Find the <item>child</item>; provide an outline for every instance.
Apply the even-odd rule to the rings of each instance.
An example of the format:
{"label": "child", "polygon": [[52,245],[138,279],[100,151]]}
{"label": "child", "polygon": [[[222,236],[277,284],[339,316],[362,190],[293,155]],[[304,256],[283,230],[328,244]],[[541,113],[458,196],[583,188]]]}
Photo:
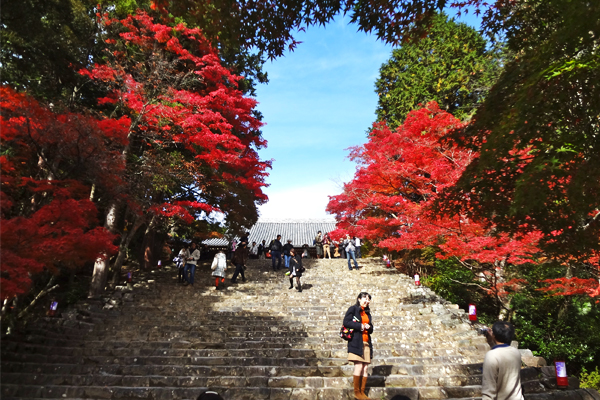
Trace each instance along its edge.
{"label": "child", "polygon": [[214,258],[211,266],[212,274],[215,278],[215,290],[219,290],[219,280],[224,283],[225,277],[225,273],[227,266],[227,262],[225,253],[223,251],[219,251]]}
{"label": "child", "polygon": [[295,249],[291,249],[290,252],[291,256],[290,263],[290,285],[289,289],[293,289],[293,282],[295,276],[297,285],[297,290],[302,293],[302,285],[300,279],[305,269],[302,265],[302,257],[296,256]]}

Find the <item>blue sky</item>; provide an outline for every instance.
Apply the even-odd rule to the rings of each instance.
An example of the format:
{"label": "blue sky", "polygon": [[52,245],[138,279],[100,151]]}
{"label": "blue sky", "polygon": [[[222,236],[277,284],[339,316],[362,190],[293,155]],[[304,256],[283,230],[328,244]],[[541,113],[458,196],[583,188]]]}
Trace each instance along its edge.
{"label": "blue sky", "polygon": [[257,92],[258,108],[264,115],[263,137],[268,141],[268,147],[259,152],[262,159],[273,159],[273,168],[267,181],[271,185],[264,190],[271,200],[260,208],[261,218],[271,219],[292,218],[332,218],[324,211],[328,201],[327,195],[341,194],[342,183],[351,180],[356,165],[347,159],[347,148],[363,144],[366,140],[366,131],[374,121],[377,102],[374,86],[380,67],[390,57],[392,47],[363,32],[357,32],[357,26],[347,24],[348,18],[338,17],[335,21],[323,27],[311,27],[295,36],[296,40],[303,42],[293,51],[265,65],[270,81],[267,85],[258,85]]}

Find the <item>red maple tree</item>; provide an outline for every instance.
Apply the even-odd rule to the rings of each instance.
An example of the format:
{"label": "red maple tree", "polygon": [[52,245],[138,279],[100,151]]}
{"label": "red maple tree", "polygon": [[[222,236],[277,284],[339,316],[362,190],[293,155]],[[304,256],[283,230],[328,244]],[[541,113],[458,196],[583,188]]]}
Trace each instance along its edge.
{"label": "red maple tree", "polygon": [[[106,52],[108,60],[106,64],[97,64],[80,72],[109,92],[97,102],[115,112],[133,117],[128,135],[134,144],[124,149],[125,154],[134,154],[142,158],[151,173],[173,174],[179,176],[186,174],[202,189],[196,193],[206,192],[209,186],[236,183],[248,189],[257,201],[265,201],[266,197],[263,193],[265,171],[271,164],[260,160],[255,150],[267,144],[260,136],[261,123],[252,113],[257,101],[243,96],[236,83],[243,77],[234,75],[222,65],[217,54],[198,28],[189,29],[181,23],[174,27],[155,22],[147,13],[140,12],[123,20],[103,16],[103,25],[117,37],[108,38]],[[159,202],[151,208],[166,215],[177,214],[190,221],[189,210],[195,208],[208,212],[219,210],[218,205],[207,201],[179,201]],[[181,157],[182,164],[174,166],[168,164],[174,153]]]}
{"label": "red maple tree", "polygon": [[2,255],[0,285],[3,298],[11,298],[28,290],[35,275],[44,270],[56,273],[62,268],[76,268],[104,254],[114,253],[113,236],[107,230],[98,226],[96,205],[89,199],[92,185],[110,187],[120,179],[124,168],[119,162],[119,153],[110,144],[116,147],[125,143],[130,121],[126,118],[116,119],[97,119],[74,113],[54,113],[31,98],[3,86],[0,90],[0,130],[4,153],[0,159],[1,171],[1,247]]}
{"label": "red maple tree", "polygon": [[[336,215],[339,228],[369,240],[379,247],[391,251],[400,251],[410,249],[436,248],[438,258],[454,258],[464,267],[470,269],[478,278],[476,285],[496,299],[505,311],[510,309],[510,292],[516,290],[524,282],[517,277],[507,276],[506,266],[528,263],[538,251],[536,244],[540,236],[536,231],[518,238],[495,233],[494,228],[484,221],[473,221],[460,214],[449,216],[437,216],[430,208],[440,193],[453,185],[476,154],[471,151],[460,148],[451,142],[441,140],[453,129],[461,127],[462,122],[440,109],[433,101],[425,107],[410,113],[403,124],[393,132],[383,123],[374,124],[368,143],[351,149],[350,158],[358,163],[358,167],[353,180],[345,185],[342,194],[330,197],[328,211]],[[464,200],[466,208],[469,200],[467,195]]]}
{"label": "red maple tree", "polygon": [[[130,116],[129,143],[121,151],[127,167],[127,180],[122,189],[128,203],[114,203],[106,207],[106,225],[116,233],[123,226],[131,227],[121,239],[120,256],[125,254],[127,242],[144,223],[149,234],[171,221],[189,223],[214,211],[223,213],[230,227],[249,225],[258,218],[256,205],[268,200],[262,190],[270,162],[260,160],[256,150],[267,145],[259,130],[262,125],[255,112],[256,100],[244,96],[237,86],[242,78],[223,66],[216,51],[197,28],[189,28],[182,24],[173,26],[158,22],[143,11],[121,20],[99,15],[106,34],[105,62],[79,71],[106,94],[98,100],[98,105],[113,115]],[[156,258],[156,246],[146,239],[143,262],[148,267]],[[130,216],[128,221],[109,221],[108,217],[116,214]],[[95,271],[108,271],[105,263]],[[114,211],[124,207],[131,211],[124,213]],[[96,286],[103,287],[104,276]]]}

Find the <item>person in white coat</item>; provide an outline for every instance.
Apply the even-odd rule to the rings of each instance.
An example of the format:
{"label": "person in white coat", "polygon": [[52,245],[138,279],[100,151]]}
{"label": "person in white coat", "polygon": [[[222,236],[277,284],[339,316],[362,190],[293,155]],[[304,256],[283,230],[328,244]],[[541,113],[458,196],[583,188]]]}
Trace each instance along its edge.
{"label": "person in white coat", "polygon": [[178,282],[181,283],[185,282],[184,277],[184,268],[186,264],[187,259],[190,257],[190,253],[188,248],[188,244],[184,244],[182,249],[180,251],[177,258],[178,276]]}
{"label": "person in white coat", "polygon": [[521,370],[521,354],[517,349],[511,346],[515,331],[514,327],[511,323],[504,321],[498,321],[492,325],[492,329],[486,329],[484,333],[492,349],[487,352],[483,363],[482,380],[482,400],[523,400],[524,398],[522,391],[520,374]]}
{"label": "person in white coat", "polygon": [[227,268],[227,262],[225,252],[221,251],[216,254],[214,258],[211,266],[212,274],[215,278],[215,290],[219,290],[219,280],[222,284],[225,279],[225,272]]}

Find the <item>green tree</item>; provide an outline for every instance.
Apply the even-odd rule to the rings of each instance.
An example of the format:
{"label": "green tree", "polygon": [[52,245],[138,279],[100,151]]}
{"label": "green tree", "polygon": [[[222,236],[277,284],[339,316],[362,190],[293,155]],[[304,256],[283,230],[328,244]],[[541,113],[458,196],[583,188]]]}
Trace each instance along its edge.
{"label": "green tree", "polygon": [[97,27],[93,13],[93,0],[56,0],[52,1],[20,0],[7,0],[2,2],[2,11],[0,15],[0,24],[2,31],[0,38],[0,61],[2,68],[2,84],[7,84],[18,90],[24,90],[37,98],[55,102],[59,98],[71,98],[81,79],[74,71],[85,66],[99,51],[96,41]]}
{"label": "green tree", "polygon": [[[583,367],[592,369],[600,365],[600,336],[596,333],[600,328],[600,308],[598,303],[585,294],[569,296],[550,295],[543,289],[545,285],[544,280],[551,277],[559,278],[564,274],[564,269],[560,264],[551,262],[541,262],[519,266],[520,274],[528,282],[514,298],[514,307],[516,311],[513,321],[517,330],[517,339],[521,343],[520,347],[530,349],[550,362],[557,358],[562,358],[568,361],[573,374],[578,373]],[[591,278],[591,274],[585,271],[578,271],[578,278]]]}
{"label": "green tree", "polygon": [[501,64],[500,53],[496,48],[486,50],[487,42],[476,30],[462,23],[456,23],[444,14],[439,14],[434,17],[428,36],[418,41],[405,43],[399,48],[393,50],[391,58],[380,67],[380,76],[376,82],[376,92],[379,96],[378,106],[376,112],[378,121],[386,121],[390,127],[395,128],[402,124],[408,112],[430,101],[436,101],[441,108],[460,119],[464,119],[473,113],[499,74]]}
{"label": "green tree", "polygon": [[533,0],[516,4],[499,10],[504,16],[504,30],[509,48],[517,57],[508,63],[500,77],[473,118],[473,123],[455,135],[455,139],[480,152],[458,182],[456,191],[442,203],[453,214],[459,209],[468,211],[475,218],[487,217],[501,230],[511,232],[538,229],[546,235],[542,243],[547,253],[570,263],[575,259],[585,259],[600,249],[600,119],[600,2],[581,0]]}

